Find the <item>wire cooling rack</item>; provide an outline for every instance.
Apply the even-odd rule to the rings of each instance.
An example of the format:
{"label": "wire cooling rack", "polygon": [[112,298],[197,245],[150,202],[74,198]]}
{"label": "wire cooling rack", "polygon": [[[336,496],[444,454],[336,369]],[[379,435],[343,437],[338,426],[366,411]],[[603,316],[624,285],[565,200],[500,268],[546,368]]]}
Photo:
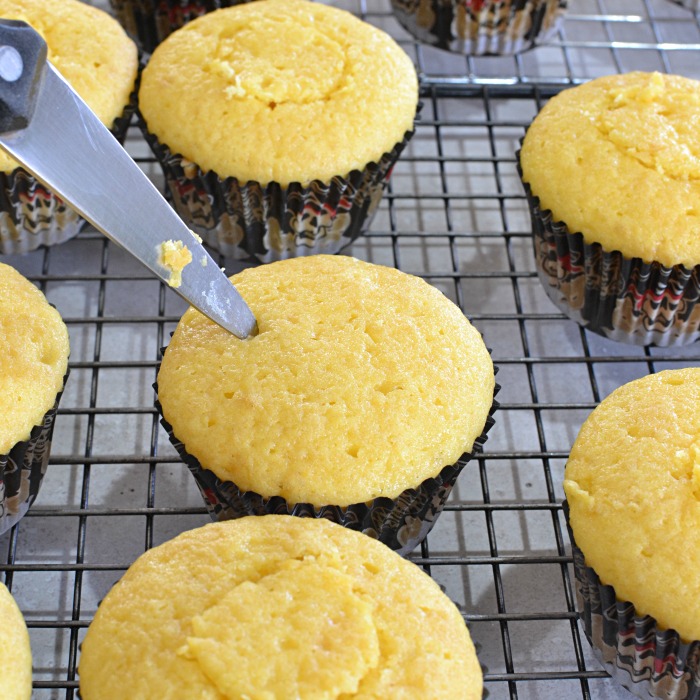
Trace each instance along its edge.
{"label": "wire cooling rack", "polygon": [[[671,71],[700,79],[700,24],[697,16],[667,0],[571,0],[565,27],[549,44],[515,58],[464,58],[415,43],[393,18],[387,1],[348,0],[341,5],[392,33],[415,60],[422,79],[423,110],[416,134],[394,171],[390,188],[368,234],[352,246],[352,255],[423,276],[458,304],[483,334],[499,370],[501,406],[483,454],[464,470],[446,509],[425,544],[410,557],[429,572],[463,610],[485,670],[485,698],[631,698],[612,683],[594,659],[576,621],[569,548],[561,510],[563,467],[579,426],[598,402],[620,384],[660,369],[700,364],[700,344],[673,351],[620,345],[591,334],[567,319],[549,302],[535,274],[528,213],[513,157],[526,126],[547,98],[562,88],[604,74],[635,69]],[[1,257],[36,282],[63,314],[72,336],[71,372],[57,421],[51,462],[36,504],[20,524],[0,537],[0,580],[6,580],[27,619],[34,657],[34,699],[76,698],[79,645],[101,599],[134,559],[146,549],[209,520],[193,481],[171,448],[154,412],[152,388],[160,349],[185,307],[181,300],[103,236],[89,230],[67,244],[21,256]],[[134,126],[126,146],[148,174],[162,187],[162,177]],[[221,259],[230,274],[241,266]]]}

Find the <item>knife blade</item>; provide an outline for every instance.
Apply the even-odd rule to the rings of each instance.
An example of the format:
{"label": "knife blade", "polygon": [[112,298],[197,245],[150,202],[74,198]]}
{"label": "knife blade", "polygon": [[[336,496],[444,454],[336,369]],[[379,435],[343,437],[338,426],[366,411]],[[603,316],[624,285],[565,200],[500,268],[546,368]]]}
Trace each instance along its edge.
{"label": "knife blade", "polygon": [[42,37],[25,22],[0,20],[0,145],[28,171],[59,196],[106,236],[126,249],[158,277],[169,284],[173,281],[172,271],[164,263],[164,252],[179,240],[192,254],[192,261],[182,269],[180,286],[170,286],[192,305],[212,320],[242,340],[256,332],[256,320],[246,303],[210,255],[127,152],[46,58],[46,46]]}

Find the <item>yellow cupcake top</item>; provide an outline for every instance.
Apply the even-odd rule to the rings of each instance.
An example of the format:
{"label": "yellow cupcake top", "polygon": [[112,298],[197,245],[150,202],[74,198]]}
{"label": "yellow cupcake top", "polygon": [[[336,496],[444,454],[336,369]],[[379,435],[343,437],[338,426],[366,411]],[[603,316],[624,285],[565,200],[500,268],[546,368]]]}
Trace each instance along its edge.
{"label": "yellow cupcake top", "polygon": [[662,627],[675,629],[687,641],[700,639],[700,611],[696,603],[700,596],[700,411],[700,368],[684,368],[647,376],[622,386],[607,397],[586,420],[576,440],[566,467],[564,486],[570,509],[570,521],[576,542],[584,554],[586,563],[596,571],[604,584],[613,585],[619,600],[631,601],[639,613],[652,615]]}
{"label": "yellow cupcake top", "polygon": [[[112,127],[114,120],[120,116],[128,103],[135,84],[138,67],[137,48],[116,20],[105,12],[77,0],[0,0],[0,17],[25,21],[41,34],[47,44],[49,60],[108,128]],[[0,170],[10,172],[20,165],[0,150]]]}
{"label": "yellow cupcake top", "polygon": [[0,659],[3,665],[3,671],[0,675],[0,697],[4,700],[30,700],[32,687],[32,661],[29,636],[24,619],[14,600],[4,584],[0,582]]}
{"label": "yellow cupcake top", "polygon": [[173,151],[224,178],[232,175],[242,181],[277,182],[284,186],[294,181],[329,180],[375,161],[401,141],[406,131],[412,128],[418,97],[417,74],[407,54],[384,32],[342,10],[306,0],[261,0],[208,13],[176,31],[156,48],[144,72],[139,94],[139,106],[150,131]]}
{"label": "yellow cupcake top", "polygon": [[258,320],[259,334],[242,342],[191,308],[183,316],[168,347],[158,377],[158,390],[164,416],[189,452],[220,478],[267,497],[278,495],[293,503],[350,505],[382,496],[392,498],[434,476],[469,450],[482,432],[493,400],[494,369],[480,334],[442,293],[419,278],[395,270],[343,256],[318,255],[281,261],[245,270],[231,279]]}
{"label": "yellow cupcake top", "polygon": [[551,209],[555,221],[564,221],[571,232],[581,232],[587,242],[598,242],[608,251],[619,250],[627,257],[639,257],[648,262],[657,261],[669,266],[681,263],[691,268],[700,262],[700,82],[675,75],[635,72],[600,78],[564,91],[549,101],[528,129],[521,152],[523,178],[540,200],[542,209]]}
{"label": "yellow cupcake top", "polygon": [[377,698],[478,700],[482,691],[481,672],[466,625],[459,611],[424,572],[376,540],[327,521],[268,515],[210,524],[184,533],[139,557],[101,603],[83,643],[79,667],[82,700],[143,700],[151,698],[229,700],[244,698],[287,700],[339,700],[347,698]]}
{"label": "yellow cupcake top", "polygon": [[56,309],[49,305],[41,291],[10,266],[0,263],[0,395],[3,399],[2,420],[0,424],[0,454],[7,454],[14,445],[29,438],[32,428],[41,423],[45,414],[53,407],[57,394],[63,387],[63,378],[66,372],[69,350],[69,341],[67,329]]}

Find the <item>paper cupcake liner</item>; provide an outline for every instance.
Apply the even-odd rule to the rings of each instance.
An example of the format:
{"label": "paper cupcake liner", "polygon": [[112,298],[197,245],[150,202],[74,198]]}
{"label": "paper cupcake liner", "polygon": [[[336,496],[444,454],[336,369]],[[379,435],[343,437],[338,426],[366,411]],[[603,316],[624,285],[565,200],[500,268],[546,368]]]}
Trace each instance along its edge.
{"label": "paper cupcake liner", "polygon": [[684,643],[675,630],[660,627],[652,616],[636,614],[633,603],[619,601],[612,586],[602,584],[596,572],[586,565],[583,553],[577,546],[569,523],[568,503],[564,501],[563,506],[573,554],[577,605],[582,626],[596,657],[615,681],[640,698],[662,698],[666,700],[700,700],[700,640]]}
{"label": "paper cupcake liner", "polygon": [[[341,506],[331,504],[318,507],[307,503],[291,503],[279,496],[266,498],[253,491],[242,491],[232,481],[222,481],[211,471],[203,467],[197,458],[188,453],[183,443],[175,436],[171,424],[164,418],[160,402],[156,398],[155,405],[161,417],[160,421],[174,447],[193,475],[212,520],[228,520],[250,515],[284,514],[302,517],[325,518],[350,529],[360,531],[382,542],[403,556],[409,554],[429,533],[443,509],[445,503],[462,469],[473,457],[481,452],[489,431],[495,422],[493,416],[498,406],[495,397],[501,386],[495,384],[494,399],[481,435],[475,440],[472,452],[463,455],[455,464],[444,467],[436,477],[427,479],[417,487],[407,489],[394,499],[381,497],[368,502]],[[153,385],[157,395],[158,383]]]}
{"label": "paper cupcake liner", "polygon": [[391,0],[394,14],[404,28],[419,40],[449,51],[471,55],[507,55],[523,52],[552,37],[559,28],[567,5],[565,0]]}
{"label": "paper cupcake liner", "polygon": [[[55,418],[63,390],[57,396],[54,405],[45,415],[41,424],[32,429],[29,439],[14,445],[8,454],[0,455],[0,535],[15,525],[27,512],[37,497],[48,463]],[[64,388],[69,374],[68,371],[64,377]]]}
{"label": "paper cupcake liner", "polygon": [[335,176],[327,184],[316,179],[307,185],[292,183],[285,189],[275,182],[264,185],[254,181],[242,183],[233,176],[222,180],[214,171],[203,172],[199,167],[172,151],[149,132],[141,117],[139,121],[145,137],[162,166],[172,204],[184,222],[208,244],[226,256],[236,259],[265,263],[292,257],[321,253],[334,254],[351,244],[369,225],[378,207],[395,163],[413,134],[413,130],[406,132],[403,139],[377,162],[371,162],[362,170],[354,170],[345,177]]}
{"label": "paper cupcake liner", "polygon": [[[0,171],[0,254],[14,254],[30,252],[43,245],[48,246],[62,243],[74,237],[87,225],[87,221],[24,169],[20,167],[9,173]],[[134,93],[130,102],[125,108],[121,116],[115,120],[110,130],[120,143],[124,142],[136,105]]]}
{"label": "paper cupcake liner", "polygon": [[[550,210],[543,210],[527,183],[523,182],[531,214],[535,256],[538,276],[549,297],[557,307],[573,320],[589,330],[614,340],[639,345],[676,346],[694,342],[700,337],[700,264],[690,269],[682,265],[668,267],[656,262],[648,263],[639,258],[626,258],[618,251],[607,252],[599,243],[586,243],[581,233],[571,233],[565,223],[554,221]],[[522,180],[518,151],[518,171]]]}
{"label": "paper cupcake liner", "polygon": [[149,53],[170,34],[190,21],[210,11],[244,3],[252,0],[198,0],[193,2],[188,0],[110,0],[110,4],[117,19],[125,30],[139,45],[143,50]]}

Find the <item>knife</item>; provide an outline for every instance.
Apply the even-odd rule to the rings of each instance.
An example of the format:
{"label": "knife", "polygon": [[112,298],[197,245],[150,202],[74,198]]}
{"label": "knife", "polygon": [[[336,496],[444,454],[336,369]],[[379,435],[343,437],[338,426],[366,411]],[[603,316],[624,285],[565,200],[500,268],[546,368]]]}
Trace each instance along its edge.
{"label": "knife", "polygon": [[[46,44],[40,34],[23,21],[0,20],[0,145],[28,171],[58,195],[95,227],[132,254],[192,305],[212,320],[241,339],[256,333],[256,321],[248,306],[220,268],[139,167],[92,111],[48,61]],[[167,251],[178,251],[181,242],[192,254],[192,261],[184,267],[179,281],[177,271],[167,267]]]}

